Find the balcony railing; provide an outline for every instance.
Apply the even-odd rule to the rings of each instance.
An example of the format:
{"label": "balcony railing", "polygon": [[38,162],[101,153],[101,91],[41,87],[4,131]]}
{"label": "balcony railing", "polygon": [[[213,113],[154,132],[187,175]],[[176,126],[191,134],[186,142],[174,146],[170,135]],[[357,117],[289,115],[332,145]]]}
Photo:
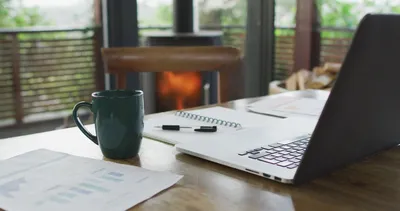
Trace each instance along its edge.
{"label": "balcony railing", "polygon": [[341,28],[323,28],[320,30],[321,34],[321,44],[320,61],[321,63],[330,62],[334,62],[339,63],[343,62],[343,60],[350,46],[353,36],[355,32],[355,29]]}
{"label": "balcony railing", "polygon": [[1,101],[0,106],[0,126],[8,125],[19,124],[46,119],[59,118],[68,114],[75,103],[81,100],[90,100],[90,93],[96,89],[96,65],[98,48],[96,44],[95,33],[96,29],[36,29],[6,30],[2,29],[0,33],[0,97]]}
{"label": "balcony railing", "polygon": [[275,65],[273,73],[273,80],[279,80],[283,79],[287,77],[290,71],[292,71],[294,63],[294,59],[295,35],[295,28],[291,27],[284,28],[282,27],[277,27],[275,31],[275,56],[274,61]]}
{"label": "balcony railing", "polygon": [[[86,29],[44,29],[0,30],[0,126],[20,124],[54,118],[60,118],[70,114],[72,108],[75,103],[82,100],[90,100],[90,93],[100,88],[102,81],[97,78],[102,74],[100,52],[101,28],[88,28]],[[347,29],[323,28],[321,32],[321,48],[320,59],[321,63],[328,62],[341,62],[349,46],[354,30]],[[276,31],[274,80],[284,79],[293,69],[294,57],[293,59],[295,29],[278,27]],[[223,30],[223,44],[240,48],[244,53],[246,30],[244,26],[223,26],[221,27],[203,27],[205,30]],[[172,27],[141,27],[140,32],[155,30],[170,30]],[[143,36],[140,43],[144,43]]]}

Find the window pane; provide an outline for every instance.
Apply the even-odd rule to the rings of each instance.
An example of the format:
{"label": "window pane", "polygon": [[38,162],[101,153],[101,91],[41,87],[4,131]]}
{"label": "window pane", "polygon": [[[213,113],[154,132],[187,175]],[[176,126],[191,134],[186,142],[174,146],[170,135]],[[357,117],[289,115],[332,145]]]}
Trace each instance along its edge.
{"label": "window pane", "polygon": [[199,27],[206,30],[221,30],[224,32],[223,41],[223,45],[236,47],[240,49],[244,52],[244,49],[246,37],[246,30],[247,4],[247,0],[199,0],[198,3]]}
{"label": "window pane", "polygon": [[140,41],[140,45],[145,45],[145,41],[143,35],[142,37],[143,33],[164,30],[171,30],[173,23],[173,0],[137,0],[138,10],[138,18]]}

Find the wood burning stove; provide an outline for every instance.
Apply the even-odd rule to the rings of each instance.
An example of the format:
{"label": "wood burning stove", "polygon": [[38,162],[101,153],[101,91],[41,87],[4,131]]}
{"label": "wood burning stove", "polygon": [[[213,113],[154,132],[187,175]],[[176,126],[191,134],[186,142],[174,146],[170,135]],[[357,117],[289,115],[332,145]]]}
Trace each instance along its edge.
{"label": "wood burning stove", "polygon": [[[208,72],[176,72],[172,70],[166,70],[155,74],[154,80],[155,96],[155,112],[162,112],[171,110],[189,108],[209,104],[217,103],[218,84],[217,76],[217,72],[212,70]],[[215,46],[222,45],[222,31],[197,31],[194,26],[194,2],[191,0],[174,0],[174,24],[173,31],[152,33],[144,34],[147,46]]]}

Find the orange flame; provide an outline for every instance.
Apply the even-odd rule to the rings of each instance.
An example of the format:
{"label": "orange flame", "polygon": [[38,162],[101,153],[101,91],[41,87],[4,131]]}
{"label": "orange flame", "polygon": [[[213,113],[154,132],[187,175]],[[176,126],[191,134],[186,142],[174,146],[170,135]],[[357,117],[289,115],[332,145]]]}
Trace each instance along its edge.
{"label": "orange flame", "polygon": [[162,72],[161,77],[158,82],[159,86],[159,91],[162,96],[171,96],[171,95],[175,97],[175,101],[176,109],[185,109],[185,101],[192,96],[200,91],[201,85],[201,78],[199,74],[195,72]]}
{"label": "orange flame", "polygon": [[176,101],[176,109],[179,110],[184,109],[184,100],[181,96],[177,96]]}

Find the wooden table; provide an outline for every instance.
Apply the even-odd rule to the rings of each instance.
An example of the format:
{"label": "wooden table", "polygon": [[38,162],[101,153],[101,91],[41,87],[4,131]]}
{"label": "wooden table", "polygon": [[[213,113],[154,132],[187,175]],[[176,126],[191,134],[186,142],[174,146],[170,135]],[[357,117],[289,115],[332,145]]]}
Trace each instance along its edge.
{"label": "wooden table", "polygon": [[[226,210],[322,210],[326,211],[333,210],[400,210],[400,148],[390,150],[343,169],[336,171],[331,174],[307,184],[300,186],[293,186],[281,184],[236,170],[190,156],[177,153],[172,146],[148,139],[144,139],[139,157],[135,159],[117,162],[140,166],[147,169],[169,171],[184,175],[184,177],[177,185],[136,206],[131,210],[169,210],[173,211]],[[5,159],[34,149],[43,148],[98,159],[104,159],[99,148],[90,141],[76,128],[65,129],[20,137],[0,140],[0,159]],[[240,100],[228,103],[223,106],[239,109],[244,109],[245,105],[256,99]]]}

